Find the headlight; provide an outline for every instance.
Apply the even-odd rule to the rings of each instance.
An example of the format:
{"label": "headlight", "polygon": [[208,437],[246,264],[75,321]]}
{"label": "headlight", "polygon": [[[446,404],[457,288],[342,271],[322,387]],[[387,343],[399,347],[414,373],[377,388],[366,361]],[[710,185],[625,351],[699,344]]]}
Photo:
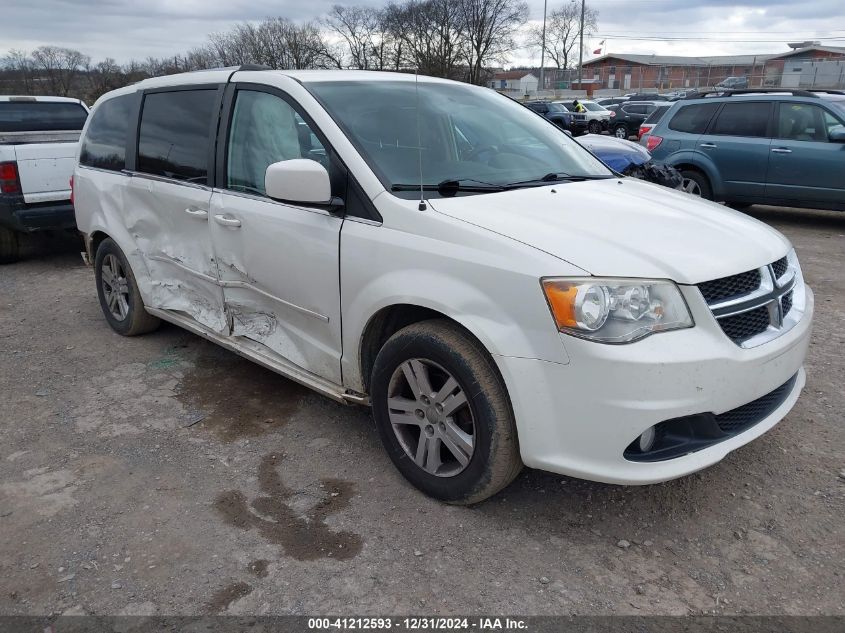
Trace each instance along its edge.
{"label": "headlight", "polygon": [[629,343],[657,332],[692,327],[694,323],[679,288],[673,282],[653,280],[590,278],[546,278],[541,280],[543,290],[557,327],[561,332],[605,343]]}

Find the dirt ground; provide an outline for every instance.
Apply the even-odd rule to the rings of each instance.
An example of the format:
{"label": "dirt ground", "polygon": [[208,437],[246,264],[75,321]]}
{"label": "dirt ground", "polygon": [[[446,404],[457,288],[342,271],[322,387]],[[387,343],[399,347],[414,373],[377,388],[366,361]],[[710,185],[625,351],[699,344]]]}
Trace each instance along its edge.
{"label": "dirt ground", "polygon": [[94,613],[99,614],[477,614],[844,614],[845,554],[845,431],[843,427],[845,368],[845,214],[755,208],[752,214],[784,231],[794,243],[817,300],[815,330],[807,364],[808,384],[794,411],[772,431],[700,474],[657,486],[623,487],[586,482],[526,469],[512,485],[490,501],[471,508],[450,507],[424,497],[403,480],[383,452],[367,409],[340,406],[177,328],[168,325],[151,335],[127,340],[111,332],[100,312],[90,269],[83,266],[77,241],[67,236],[30,241],[27,260],[0,270],[0,614]]}

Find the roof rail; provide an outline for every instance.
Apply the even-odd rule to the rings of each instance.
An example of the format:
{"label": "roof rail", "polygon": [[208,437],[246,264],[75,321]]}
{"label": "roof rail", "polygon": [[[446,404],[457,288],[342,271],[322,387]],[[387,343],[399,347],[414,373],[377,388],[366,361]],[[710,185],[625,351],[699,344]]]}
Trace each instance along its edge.
{"label": "roof rail", "polygon": [[236,69],[239,71],[254,71],[271,70],[273,69],[269,66],[261,64],[248,63],[246,64],[242,64]]}
{"label": "roof rail", "polygon": [[694,99],[704,97],[727,97],[735,95],[764,94],[777,94],[782,93],[794,96],[813,98],[819,98],[818,93],[845,94],[841,91],[827,90],[810,90],[773,87],[769,88],[721,89],[704,90],[700,91],[693,95],[684,98],[689,99]]}

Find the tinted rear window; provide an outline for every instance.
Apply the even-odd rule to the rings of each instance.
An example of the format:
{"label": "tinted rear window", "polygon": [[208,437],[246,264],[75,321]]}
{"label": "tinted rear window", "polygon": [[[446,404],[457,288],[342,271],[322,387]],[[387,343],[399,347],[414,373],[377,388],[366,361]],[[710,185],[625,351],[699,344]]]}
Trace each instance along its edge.
{"label": "tinted rear window", "polygon": [[125,154],[130,113],[135,95],[129,94],[116,97],[107,101],[102,102],[95,110],[83,140],[80,155],[80,164],[87,166],[110,170],[119,171],[125,169]]}
{"label": "tinted rear window", "polygon": [[670,108],[668,107],[658,107],[648,116],[644,122],[651,124],[656,124],[666,113]]}
{"label": "tinted rear window", "polygon": [[712,127],[710,134],[750,137],[765,137],[767,133],[768,123],[771,104],[767,102],[748,102],[732,103],[728,102],[722,109]]}
{"label": "tinted rear window", "polygon": [[684,106],[679,109],[672,118],[668,126],[671,130],[687,133],[696,134],[703,134],[713,116],[718,109],[719,103],[707,103],[705,104],[696,104]]}
{"label": "tinted rear window", "polygon": [[142,110],[138,146],[138,171],[188,181],[203,183],[207,177],[211,127],[217,93],[216,89],[201,89],[146,94]]}
{"label": "tinted rear window", "polygon": [[48,131],[71,130],[81,130],[87,118],[87,112],[83,106],[77,103],[63,102],[0,102],[0,132]]}

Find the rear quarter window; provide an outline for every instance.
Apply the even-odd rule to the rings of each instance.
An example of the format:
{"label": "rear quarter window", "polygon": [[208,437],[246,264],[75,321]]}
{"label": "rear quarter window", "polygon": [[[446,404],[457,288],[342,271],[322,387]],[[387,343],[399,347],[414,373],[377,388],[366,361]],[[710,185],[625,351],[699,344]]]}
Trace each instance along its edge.
{"label": "rear quarter window", "polygon": [[103,102],[96,107],[82,143],[80,154],[80,164],[85,166],[114,171],[122,171],[125,167],[126,144],[130,117],[135,94],[128,94],[116,97]]}
{"label": "rear quarter window", "polygon": [[692,104],[681,107],[673,116],[668,125],[669,129],[680,132],[694,134],[703,134],[707,128],[711,119],[719,107],[720,103],[707,103],[705,104]]}
{"label": "rear quarter window", "polygon": [[647,117],[644,123],[655,124],[660,121],[670,108],[666,107],[658,107]]}
{"label": "rear quarter window", "polygon": [[0,103],[0,132],[64,131],[82,130],[88,115],[87,111],[80,103],[65,102],[9,101]]}

